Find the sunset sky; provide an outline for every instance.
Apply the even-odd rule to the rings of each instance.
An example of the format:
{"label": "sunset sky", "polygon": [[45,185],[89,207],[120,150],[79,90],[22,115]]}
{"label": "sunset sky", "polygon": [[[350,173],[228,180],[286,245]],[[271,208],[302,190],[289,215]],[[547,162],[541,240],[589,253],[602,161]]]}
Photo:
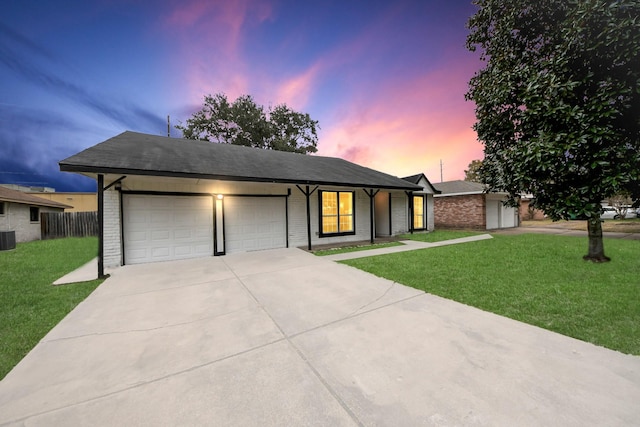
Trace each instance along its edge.
{"label": "sunset sky", "polygon": [[173,138],[181,135],[173,126],[184,121],[202,106],[204,95],[224,92],[231,100],[245,93],[266,107],[284,103],[298,111],[309,113],[320,125],[318,155],[338,157],[400,177],[423,172],[433,182],[440,182],[440,160],[445,180],[462,179],[469,163],[484,156],[473,129],[474,105],[464,100],[468,80],[481,65],[476,55],[465,50],[466,22],[476,9],[469,0],[351,0],[310,2],[293,0],[115,0],[69,1],[3,0],[0,18],[0,182],[54,187],[59,191],[96,190],[93,180],[58,171],[58,161],[127,130],[167,135],[167,114],[171,116]]}

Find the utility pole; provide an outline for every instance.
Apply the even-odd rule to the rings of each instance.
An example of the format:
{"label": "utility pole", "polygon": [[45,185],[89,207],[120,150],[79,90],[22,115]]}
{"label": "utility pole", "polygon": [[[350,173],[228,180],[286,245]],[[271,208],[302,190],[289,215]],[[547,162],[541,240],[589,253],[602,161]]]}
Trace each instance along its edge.
{"label": "utility pole", "polygon": [[167,115],[167,136],[170,137],[170,115]]}
{"label": "utility pole", "polygon": [[442,184],[443,180],[443,163],[441,158],[440,160],[440,181]]}

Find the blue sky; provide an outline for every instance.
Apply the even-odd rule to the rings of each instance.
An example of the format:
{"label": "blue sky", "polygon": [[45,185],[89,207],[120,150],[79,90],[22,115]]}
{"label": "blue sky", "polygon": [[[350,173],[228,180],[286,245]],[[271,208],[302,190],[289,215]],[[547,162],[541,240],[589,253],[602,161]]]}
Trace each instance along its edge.
{"label": "blue sky", "polygon": [[[439,182],[442,159],[444,180],[461,179],[469,161],[483,157],[473,129],[473,104],[463,100],[468,80],[480,66],[477,56],[465,50],[466,22],[476,8],[467,0],[379,1],[325,1],[321,2],[279,1],[129,0],[63,1],[5,0],[0,18],[0,181],[54,187],[59,191],[95,190],[94,181],[58,170],[58,161],[127,130],[166,135],[168,114],[173,126],[187,118],[202,105],[203,95],[224,92],[231,99],[247,93],[263,106],[286,104],[320,122],[318,154],[342,158],[398,176],[423,172],[434,182]],[[181,134],[172,128],[172,137]]]}

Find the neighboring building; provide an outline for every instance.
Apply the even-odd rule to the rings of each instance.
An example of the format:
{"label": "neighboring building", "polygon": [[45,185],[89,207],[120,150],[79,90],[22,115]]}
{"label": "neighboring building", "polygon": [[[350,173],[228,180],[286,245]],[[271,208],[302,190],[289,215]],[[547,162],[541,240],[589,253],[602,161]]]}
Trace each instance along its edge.
{"label": "neighboring building", "polygon": [[34,186],[27,186],[16,184],[0,184],[2,186],[10,189],[24,192],[47,193],[51,192],[55,192],[55,189],[50,187]]}
{"label": "neighboring building", "polygon": [[505,206],[502,202],[508,197],[505,193],[484,193],[485,185],[475,182],[459,180],[437,183],[433,186],[442,193],[434,195],[435,228],[469,228],[482,230],[517,227],[519,223],[517,208]]}
{"label": "neighboring building", "polygon": [[[61,171],[80,173],[98,180],[98,204],[102,200],[102,255],[98,268],[129,264],[190,258],[265,249],[317,245],[372,240],[377,236],[395,235],[409,231],[410,205],[414,193],[427,194],[429,188],[340,159],[157,136],[131,132],[125,132],[60,162]],[[430,219],[425,214],[424,221],[428,228]]]}
{"label": "neighboring building", "polygon": [[15,231],[15,238],[16,242],[25,242],[40,239],[41,235],[40,214],[44,212],[63,212],[65,208],[69,208],[70,206],[57,202],[45,199],[0,185],[0,232],[10,231]]}
{"label": "neighboring building", "polygon": [[0,184],[0,186],[34,195],[41,198],[64,204],[70,206],[64,211],[69,212],[93,212],[97,211],[97,196],[95,192],[56,192],[54,188],[49,187],[27,186],[12,184]]}
{"label": "neighboring building", "polygon": [[94,192],[56,192],[38,193],[30,192],[28,193],[38,197],[65,204],[71,207],[65,210],[67,212],[93,212],[97,211],[97,194]]}
{"label": "neighboring building", "polygon": [[545,215],[543,211],[535,208],[531,206],[533,199],[532,195],[522,195],[520,199],[519,216],[520,221],[529,220],[541,220],[545,219]]}

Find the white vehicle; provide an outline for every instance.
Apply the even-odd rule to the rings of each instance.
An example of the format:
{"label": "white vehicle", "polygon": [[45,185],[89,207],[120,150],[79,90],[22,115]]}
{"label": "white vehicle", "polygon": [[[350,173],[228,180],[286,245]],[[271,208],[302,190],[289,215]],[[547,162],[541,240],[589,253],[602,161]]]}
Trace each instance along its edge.
{"label": "white vehicle", "polygon": [[[601,219],[621,219],[621,216],[617,212],[615,208],[608,206],[602,208]],[[631,218],[640,217],[640,209],[636,210],[637,209],[630,207],[626,207],[626,213],[625,218],[627,219]]]}
{"label": "white vehicle", "polygon": [[602,210],[601,216],[600,218],[604,220],[605,219],[618,219],[618,215],[616,211],[613,207],[603,207]]}

